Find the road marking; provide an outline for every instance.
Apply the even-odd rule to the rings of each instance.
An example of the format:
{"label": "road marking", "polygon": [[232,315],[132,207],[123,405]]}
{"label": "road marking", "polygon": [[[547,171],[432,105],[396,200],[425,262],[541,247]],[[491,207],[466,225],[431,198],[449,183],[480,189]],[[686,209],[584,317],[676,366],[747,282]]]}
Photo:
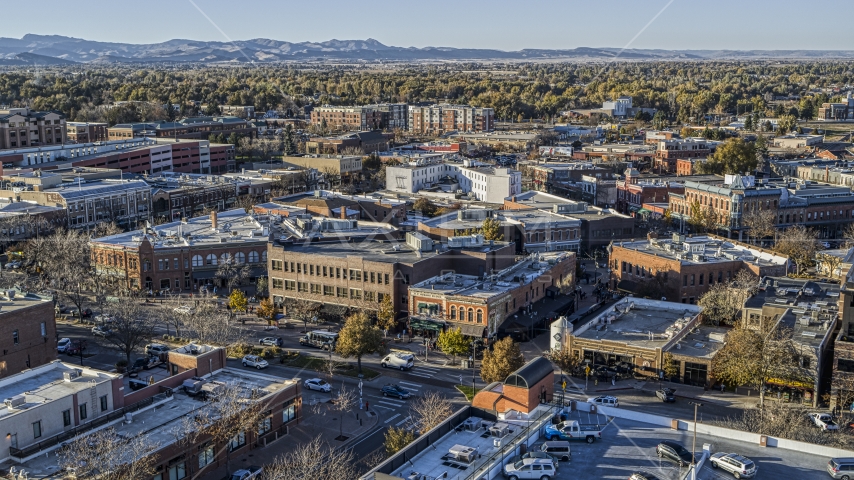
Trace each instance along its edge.
{"label": "road marking", "polygon": [[424,378],[432,378],[433,375],[429,375],[412,372],[410,372],[410,375],[419,377]]}
{"label": "road marking", "polygon": [[374,409],[387,409],[391,411],[394,411],[396,408],[391,407],[383,405],[374,405]]}
{"label": "road marking", "polygon": [[396,418],[400,416],[400,414],[396,414],[384,421],[384,423],[388,424],[389,423]]}
{"label": "road marking", "polygon": [[399,381],[398,383],[407,385],[413,387],[417,387],[416,389],[421,387],[424,385],[403,381]]}
{"label": "road marking", "polygon": [[406,418],[395,424],[396,427],[400,427],[401,425],[405,423],[411,419],[411,416],[407,416]]}
{"label": "road marking", "polygon": [[395,407],[401,407],[405,405],[405,403],[401,402],[399,403],[387,400],[379,400],[374,402],[386,405],[391,405]]}

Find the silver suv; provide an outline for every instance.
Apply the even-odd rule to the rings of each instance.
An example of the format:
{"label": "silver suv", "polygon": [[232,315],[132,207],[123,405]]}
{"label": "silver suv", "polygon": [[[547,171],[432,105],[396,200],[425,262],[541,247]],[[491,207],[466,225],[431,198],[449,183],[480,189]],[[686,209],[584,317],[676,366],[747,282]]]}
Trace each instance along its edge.
{"label": "silver suv", "polygon": [[843,458],[833,458],[828,462],[827,471],[833,479],[849,480],[854,479],[854,458],[848,457]]}
{"label": "silver suv", "polygon": [[714,468],[719,468],[732,474],[736,479],[743,478],[751,478],[755,476],[758,471],[754,462],[747,458],[734,453],[727,453],[719,452],[712,455],[710,459],[711,466]]}
{"label": "silver suv", "polygon": [[519,460],[514,463],[509,463],[504,466],[504,476],[510,480],[523,480],[527,479],[544,480],[549,480],[555,477],[556,473],[556,463],[552,459],[540,458],[525,458]]}

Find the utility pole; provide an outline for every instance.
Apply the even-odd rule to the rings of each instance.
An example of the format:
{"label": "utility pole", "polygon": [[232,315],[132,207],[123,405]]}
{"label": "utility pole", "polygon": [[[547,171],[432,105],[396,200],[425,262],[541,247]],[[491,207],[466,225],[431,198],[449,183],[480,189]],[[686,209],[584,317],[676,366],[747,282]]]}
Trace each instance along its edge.
{"label": "utility pole", "polygon": [[694,405],[694,420],[693,431],[692,456],[692,480],[696,480],[696,455],[695,451],[696,447],[696,440],[697,418],[697,413],[698,407],[703,406],[702,403],[690,401],[690,404]]}

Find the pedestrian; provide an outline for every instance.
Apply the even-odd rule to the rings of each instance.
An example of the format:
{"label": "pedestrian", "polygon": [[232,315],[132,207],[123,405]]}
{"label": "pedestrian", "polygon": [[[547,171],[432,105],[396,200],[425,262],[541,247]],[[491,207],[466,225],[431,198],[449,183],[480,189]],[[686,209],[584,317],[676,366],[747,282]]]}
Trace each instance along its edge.
{"label": "pedestrian", "polygon": [[367,401],[365,401],[365,410],[366,412],[369,411],[369,402]]}

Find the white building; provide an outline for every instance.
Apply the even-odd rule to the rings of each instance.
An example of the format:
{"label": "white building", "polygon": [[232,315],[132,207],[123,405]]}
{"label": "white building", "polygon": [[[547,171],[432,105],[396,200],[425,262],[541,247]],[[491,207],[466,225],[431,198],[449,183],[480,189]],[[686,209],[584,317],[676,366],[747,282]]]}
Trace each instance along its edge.
{"label": "white building", "polygon": [[443,162],[433,162],[420,159],[404,165],[386,167],[386,182],[388,190],[404,193],[416,193],[422,190],[433,188],[467,194],[471,193],[474,198],[480,201],[499,204],[503,203],[504,199],[521,193],[521,173],[512,169],[478,164],[467,159],[461,163]]}
{"label": "white building", "polygon": [[626,117],[632,108],[632,97],[622,96],[616,100],[603,102],[602,110],[611,110],[611,117]]}

